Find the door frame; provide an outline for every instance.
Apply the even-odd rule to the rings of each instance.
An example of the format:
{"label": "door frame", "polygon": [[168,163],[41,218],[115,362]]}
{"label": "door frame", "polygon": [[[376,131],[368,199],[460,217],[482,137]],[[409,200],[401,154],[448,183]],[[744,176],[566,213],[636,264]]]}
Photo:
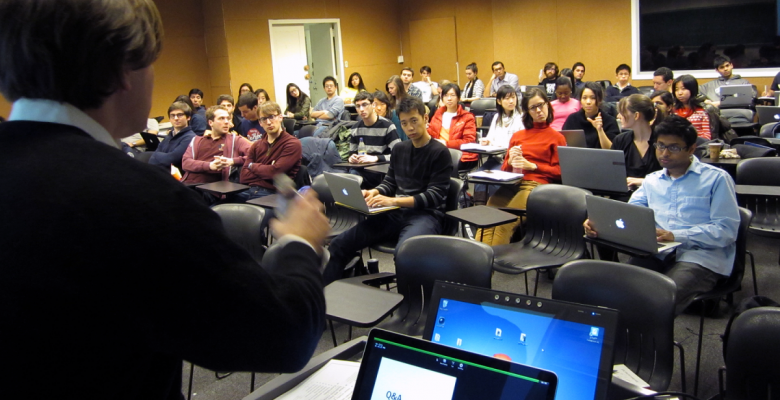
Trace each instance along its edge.
{"label": "door frame", "polygon": [[336,61],[337,80],[343,84],[344,74],[344,62],[342,36],[340,22],[340,18],[331,18],[327,19],[268,19],[269,29],[269,33],[271,48],[271,54],[273,59],[274,50],[273,31],[272,27],[276,26],[291,25],[320,24],[333,24],[335,28],[334,31],[337,47],[335,57]]}

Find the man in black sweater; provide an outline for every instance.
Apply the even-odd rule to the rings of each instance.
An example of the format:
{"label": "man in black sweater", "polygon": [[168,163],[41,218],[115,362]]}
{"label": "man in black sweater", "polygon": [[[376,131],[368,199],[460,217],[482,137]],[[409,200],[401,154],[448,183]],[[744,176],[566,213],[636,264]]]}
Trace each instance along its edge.
{"label": "man in black sweater", "polygon": [[[0,125],[0,166],[10,173],[0,174],[0,184],[7,195],[0,200],[0,217],[5,233],[0,243],[0,385],[3,399],[33,399],[53,397],[41,384],[56,391],[55,397],[87,399],[181,399],[182,359],[213,370],[236,371],[292,372],[306,365],[322,334],[325,308],[319,255],[328,224],[313,196],[295,201],[282,219],[271,223],[279,242],[259,266],[245,250],[229,240],[218,216],[203,205],[195,192],[172,179],[167,171],[137,161],[118,150],[118,140],[144,128],[149,114],[154,75],[151,65],[160,54],[162,35],[161,18],[152,0],[3,0],[0,4],[0,92],[14,104],[9,121]],[[127,246],[144,249],[143,255],[127,256]]]}
{"label": "man in black sweater", "polygon": [[396,249],[407,239],[418,235],[441,234],[452,163],[448,148],[431,138],[426,129],[428,118],[425,107],[419,97],[407,96],[399,103],[398,111],[402,126],[410,140],[396,144],[392,150],[389,169],[382,183],[374,189],[363,191],[364,198],[370,207],[388,206],[398,206],[400,210],[389,211],[369,218],[349,230],[342,233],[331,242],[329,249],[331,256],[324,273],[326,284],[340,278],[345,265],[356,252],[368,246],[390,240],[399,240]]}

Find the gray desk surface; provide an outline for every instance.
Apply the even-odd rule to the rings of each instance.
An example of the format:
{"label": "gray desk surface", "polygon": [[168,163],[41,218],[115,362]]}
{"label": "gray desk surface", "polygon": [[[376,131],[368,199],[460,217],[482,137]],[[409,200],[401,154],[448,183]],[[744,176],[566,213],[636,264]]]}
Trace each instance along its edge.
{"label": "gray desk surface", "polygon": [[770,186],[748,185],[735,185],[736,191],[737,194],[748,195],[777,196],[780,196],[780,186]]}
{"label": "gray desk surface", "polygon": [[345,168],[349,168],[360,169],[383,164],[389,164],[389,161],[378,161],[371,163],[353,163],[345,162],[333,164],[333,167]]}
{"label": "gray desk surface", "polygon": [[220,194],[228,194],[241,192],[250,188],[249,186],[235,183],[227,181],[220,181],[216,182],[202,185],[195,187],[199,190]]}
{"label": "gray desk surface", "polygon": [[264,208],[275,208],[278,203],[279,194],[271,194],[273,195],[265,196],[253,199],[246,201],[250,204],[257,205]]}
{"label": "gray desk surface", "polygon": [[326,314],[329,319],[360,327],[370,327],[377,324],[399,306],[405,296],[398,293],[380,289],[368,285],[347,283],[340,281],[336,281],[325,287],[324,291],[326,303]]}
{"label": "gray desk surface", "polygon": [[377,165],[365,168],[365,170],[371,172],[375,173],[384,174],[386,175],[389,169],[389,163],[387,164]]}
{"label": "gray desk surface", "polygon": [[486,228],[500,225],[515,221],[518,217],[510,213],[491,207],[480,205],[478,206],[470,207],[447,212],[446,216],[460,221],[474,225],[480,228]]}

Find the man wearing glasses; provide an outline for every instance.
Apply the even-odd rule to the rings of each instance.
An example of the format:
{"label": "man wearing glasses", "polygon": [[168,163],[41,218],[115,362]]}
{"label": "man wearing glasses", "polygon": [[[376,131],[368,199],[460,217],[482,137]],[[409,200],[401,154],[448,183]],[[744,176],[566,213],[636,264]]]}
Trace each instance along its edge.
{"label": "man wearing glasses", "polygon": [[[719,279],[727,277],[731,274],[736,252],[736,237],[740,221],[733,179],[722,169],[701,163],[693,156],[697,135],[695,128],[684,118],[672,115],[656,127],[657,140],[654,145],[657,157],[663,169],[647,175],[642,186],[632,195],[629,203],[652,208],[655,214],[657,241],[674,241],[682,243],[673,254],[662,253],[655,257],[643,259],[631,258],[628,263],[652,269],[664,273],[677,284],[676,305],[676,315],[680,314],[692,301],[695,296],[713,289]],[[588,236],[597,236],[586,219],[585,231]]]}
{"label": "man wearing glasses", "polygon": [[175,102],[168,108],[168,113],[172,128],[168,137],[160,143],[158,147],[149,160],[149,164],[159,166],[168,170],[172,164],[181,171],[182,167],[182,158],[184,153],[195,135],[195,133],[189,126],[189,121],[192,115],[192,110],[189,105],[183,102]]}
{"label": "man wearing glasses", "polygon": [[[400,141],[393,122],[376,114],[373,104],[373,95],[367,92],[359,92],[354,99],[354,103],[361,119],[357,123],[352,129],[349,150],[350,156],[348,162],[353,163],[371,163],[381,161],[389,161],[392,148]],[[364,187],[376,187],[381,181],[381,175],[369,172],[363,173],[364,169],[357,170],[364,178]],[[359,146],[361,139],[365,146],[365,154],[359,154]]]}
{"label": "man wearing glasses", "polygon": [[500,87],[504,85],[509,85],[514,88],[518,99],[522,99],[522,93],[519,86],[519,80],[517,75],[506,72],[503,62],[497,61],[492,64],[493,74],[488,84],[490,95],[490,97],[495,97]]}
{"label": "man wearing glasses", "polygon": [[289,133],[284,131],[282,123],[283,118],[280,106],[272,101],[268,101],[259,106],[259,121],[267,133],[261,139],[253,143],[247,154],[247,158],[240,173],[240,183],[250,186],[250,189],[236,195],[236,200],[242,202],[256,198],[274,194],[276,191],[273,184],[273,175],[284,173],[294,180],[299,170],[302,153],[302,147],[300,141]]}

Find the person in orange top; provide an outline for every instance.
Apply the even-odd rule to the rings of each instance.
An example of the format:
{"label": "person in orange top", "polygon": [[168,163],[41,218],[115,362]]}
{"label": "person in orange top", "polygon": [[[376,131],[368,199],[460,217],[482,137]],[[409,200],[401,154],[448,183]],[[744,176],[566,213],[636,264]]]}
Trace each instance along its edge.
{"label": "person in orange top", "polygon": [[[561,175],[558,154],[558,146],[566,146],[566,141],[562,134],[549,127],[553,119],[553,110],[545,92],[537,88],[530,88],[522,98],[521,107],[523,114],[523,123],[526,129],[514,133],[509,146],[509,150],[502,166],[502,170],[520,172],[525,174],[520,184],[515,186],[502,185],[488,200],[487,205],[494,207],[508,207],[525,209],[529,194],[537,185],[560,181]],[[520,221],[486,229],[475,236],[482,237],[482,242],[492,246],[509,243],[512,236]]]}
{"label": "person in orange top", "polygon": [[[443,86],[442,93],[445,105],[437,110],[430,122],[427,131],[432,138],[440,142],[449,148],[456,149],[460,149],[461,145],[465,143],[472,143],[476,142],[476,124],[474,115],[469,112],[465,111],[459,103],[460,97],[460,89],[457,84],[450,83]],[[474,153],[468,153],[464,152],[457,167],[457,170],[470,170],[477,166],[478,155]]]}

